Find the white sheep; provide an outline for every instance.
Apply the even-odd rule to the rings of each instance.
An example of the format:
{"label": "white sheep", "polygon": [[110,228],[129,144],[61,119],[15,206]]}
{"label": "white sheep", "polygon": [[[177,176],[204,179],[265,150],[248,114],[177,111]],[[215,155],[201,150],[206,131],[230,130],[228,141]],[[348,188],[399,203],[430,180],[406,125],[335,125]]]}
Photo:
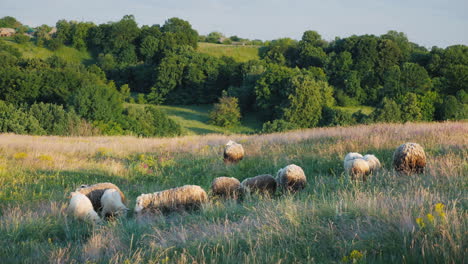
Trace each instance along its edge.
{"label": "white sheep", "polygon": [[179,210],[187,210],[201,208],[199,207],[209,199],[206,193],[200,186],[192,185],[186,185],[184,186],[170,189],[158,192],[147,194],[143,194],[137,197],[136,201],[135,212],[138,216],[148,211],[151,212],[159,212],[166,213]]}
{"label": "white sheep", "polygon": [[363,156],[363,159],[368,162],[369,168],[371,173],[373,173],[377,171],[381,168],[381,164],[378,158],[374,155],[370,154],[367,154]]}
{"label": "white sheep", "polygon": [[415,143],[406,143],[399,146],[395,151],[393,155],[393,166],[396,171],[405,174],[409,175],[415,173],[423,173],[426,165],[426,157],[424,149],[419,144]]}
{"label": "white sheep", "polygon": [[284,191],[295,192],[304,189],[307,183],[307,180],[304,172],[301,167],[294,164],[291,164],[279,170],[277,174],[276,180],[278,184]]}
{"label": "white sheep", "polygon": [[243,148],[242,145],[230,140],[226,145],[224,151],[224,162],[227,163],[236,163],[243,159],[245,153]]}
{"label": "white sheep", "polygon": [[94,223],[101,223],[101,219],[94,209],[92,204],[89,198],[85,195],[78,192],[72,192],[70,201],[68,209],[68,213],[74,216],[75,218],[86,221],[91,221]]}
{"label": "white sheep", "polygon": [[115,189],[107,189],[104,193],[101,198],[101,202],[102,208],[101,217],[104,218],[124,215],[129,209],[123,204],[122,199],[120,192]]}
{"label": "white sheep", "polygon": [[345,163],[350,160],[356,159],[359,158],[361,158],[362,160],[363,156],[359,153],[355,152],[351,152],[347,154],[344,159],[344,167],[346,167]]}
{"label": "white sheep", "polygon": [[369,175],[370,171],[369,163],[365,160],[361,158],[354,158],[356,159],[351,159],[345,160],[344,164],[344,168],[347,174],[351,175],[351,177],[353,180],[361,178],[362,178],[365,182],[367,175]]}

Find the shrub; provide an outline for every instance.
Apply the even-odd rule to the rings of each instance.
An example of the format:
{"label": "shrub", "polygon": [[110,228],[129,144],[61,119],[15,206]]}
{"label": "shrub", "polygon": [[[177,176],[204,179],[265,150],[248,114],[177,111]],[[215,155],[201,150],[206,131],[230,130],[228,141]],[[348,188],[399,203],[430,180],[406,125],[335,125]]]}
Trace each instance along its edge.
{"label": "shrub", "polygon": [[265,122],[262,128],[261,133],[266,133],[285,132],[291,130],[297,129],[299,128],[296,124],[289,122],[286,121],[282,119],[277,119],[277,120]]}
{"label": "shrub", "polygon": [[0,100],[0,132],[10,132],[18,134],[26,134],[41,135],[45,134],[45,132],[40,125],[38,121],[35,117],[31,116],[21,109],[16,108],[12,105]]}
{"label": "shrub", "polygon": [[464,119],[468,118],[468,110],[467,104],[464,104],[458,100],[455,96],[449,95],[444,98],[443,102],[439,106],[437,110],[437,118],[440,120],[453,120]]}
{"label": "shrub", "polygon": [[74,108],[77,113],[82,117],[88,120],[99,121],[109,121],[119,119],[123,110],[121,94],[114,88],[106,86],[91,85],[89,86],[83,86],[77,89],[77,91],[69,98],[69,105]]}
{"label": "shrub", "polygon": [[148,137],[153,136],[178,136],[182,134],[182,129],[180,125],[171,119],[163,112],[155,107],[148,106],[144,108],[137,108],[133,107],[129,108],[125,111],[125,117],[122,121],[123,124],[122,127],[136,135]]}
{"label": "shrub", "polygon": [[29,109],[29,115],[37,119],[40,125],[48,135],[71,135],[72,131],[76,131],[76,127],[81,124],[80,118],[73,110],[69,112],[65,111],[62,106],[51,104],[37,103],[39,104],[33,104]]}
{"label": "shrub", "polygon": [[140,104],[146,104],[147,102],[145,94],[141,93],[140,92],[137,96],[137,103]]}
{"label": "shrub", "polygon": [[22,44],[27,43],[30,39],[30,37],[22,34],[15,34],[14,39],[14,41],[18,43],[18,44]]}
{"label": "shrub", "polygon": [[422,111],[420,107],[420,103],[416,94],[412,93],[408,93],[400,99],[401,113],[401,119],[406,122],[409,121],[418,121],[422,119],[423,115],[422,116]]}
{"label": "shrub", "polygon": [[380,107],[375,110],[371,115],[370,117],[376,122],[382,122],[397,123],[402,121],[401,116],[401,112],[400,108],[396,103],[396,102],[390,99],[386,98],[384,98],[381,103]]}
{"label": "shrub", "polygon": [[335,109],[328,107],[324,107],[322,111],[322,117],[321,122],[320,122],[322,126],[345,126],[352,125],[356,124],[356,120],[353,117],[351,113],[339,109]]}
{"label": "shrub", "polygon": [[210,119],[209,123],[220,126],[225,127],[229,127],[239,125],[241,116],[240,109],[238,103],[238,99],[234,97],[228,97],[225,92],[219,100],[219,103],[215,104],[213,110],[209,113]]}

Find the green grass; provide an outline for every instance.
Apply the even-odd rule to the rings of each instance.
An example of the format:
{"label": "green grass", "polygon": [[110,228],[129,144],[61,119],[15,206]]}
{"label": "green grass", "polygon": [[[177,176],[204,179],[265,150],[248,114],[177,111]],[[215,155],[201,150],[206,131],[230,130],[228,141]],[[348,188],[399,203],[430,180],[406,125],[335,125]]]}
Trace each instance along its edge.
{"label": "green grass", "polygon": [[[186,135],[198,135],[218,133],[227,134],[239,133],[246,134],[253,133],[261,129],[262,123],[255,114],[248,114],[242,118],[241,125],[227,128],[208,124],[209,118],[209,113],[213,106],[211,105],[191,105],[185,106],[158,106],[161,110],[165,111],[168,115],[170,117],[182,126]],[[144,105],[132,104],[132,106],[137,106],[141,107]]]}
{"label": "green grass", "polygon": [[366,106],[354,106],[344,107],[336,106],[333,108],[341,110],[348,112],[352,114],[360,110],[365,114],[367,115],[371,114],[374,110],[375,109],[374,107]]}
{"label": "green grass", "polygon": [[[391,125],[385,124],[344,128],[330,128],[263,136],[200,136],[172,139],[150,139],[126,137],[65,138],[0,135],[0,258],[3,263],[276,263],[340,263],[347,258],[349,263],[463,263],[466,258],[467,206],[465,197],[468,174],[466,136],[468,123],[446,123]],[[196,184],[209,191],[211,181],[218,176],[234,177],[240,180],[264,173],[274,174],[279,168],[292,163],[302,166],[309,182],[307,188],[296,195],[278,194],[271,198],[252,196],[242,201],[224,201],[213,198],[198,211],[156,216],[138,220],[131,213],[121,219],[98,226],[93,226],[74,219],[66,214],[69,192],[84,183],[112,182],[118,185],[128,198],[131,211],[139,194],[153,192],[187,184]],[[425,175],[399,176],[391,170],[392,151],[404,141],[417,141],[424,146],[429,162]],[[342,159],[347,151],[376,154],[385,168],[365,182],[353,182],[342,171]],[[227,165],[222,162],[222,145],[229,138],[237,139],[244,145],[247,155],[238,165]],[[444,216],[440,215],[434,208],[436,203],[444,203]],[[38,160],[39,155],[49,154],[52,159]],[[424,227],[416,223],[417,218],[423,219]],[[27,156],[14,154],[26,151]],[[428,214],[432,214],[435,220],[429,220]]]}
{"label": "green grass", "polygon": [[254,46],[248,45],[250,46],[230,45],[219,44],[207,43],[199,42],[197,50],[201,53],[211,55],[216,57],[220,57],[225,56],[234,58],[237,62],[243,62],[251,60],[259,60],[259,46]]}
{"label": "green grass", "polygon": [[19,44],[8,38],[4,40],[7,44],[17,48],[21,52],[25,58],[31,58],[46,59],[54,55],[55,55],[69,62],[80,63],[88,64],[92,62],[92,57],[90,53],[86,51],[80,51],[74,48],[66,46],[63,46],[56,51],[52,51],[44,47],[39,47],[31,41],[23,44]]}

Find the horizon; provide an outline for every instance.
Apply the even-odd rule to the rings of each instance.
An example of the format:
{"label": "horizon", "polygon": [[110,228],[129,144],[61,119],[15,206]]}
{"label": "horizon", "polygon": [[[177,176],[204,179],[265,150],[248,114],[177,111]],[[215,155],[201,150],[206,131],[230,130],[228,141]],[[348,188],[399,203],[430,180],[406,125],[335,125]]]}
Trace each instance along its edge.
{"label": "horizon", "polygon": [[306,30],[315,30],[327,41],[333,41],[336,37],[343,38],[353,35],[382,35],[391,30],[405,33],[410,41],[430,49],[432,46],[445,47],[459,44],[468,45],[468,34],[461,33],[468,27],[468,18],[463,11],[468,9],[468,2],[454,0],[447,3],[436,0],[423,1],[419,0],[410,2],[382,0],[378,1],[360,0],[351,4],[340,0],[335,0],[324,3],[313,1],[294,0],[287,3],[280,1],[264,1],[244,1],[233,3],[223,0],[206,0],[196,1],[184,0],[177,3],[145,0],[125,0],[92,2],[88,0],[77,2],[69,0],[62,1],[46,0],[39,2],[28,0],[18,1],[6,0],[0,12],[0,17],[9,16],[14,17],[23,24],[35,27],[44,24],[52,26],[61,19],[92,22],[98,24],[118,21],[125,15],[134,15],[139,26],[145,25],[162,24],[171,17],[177,17],[188,21],[200,35],[206,35],[211,32],[216,31],[223,33],[226,37],[236,35],[242,38],[268,40],[284,38],[300,39]]}

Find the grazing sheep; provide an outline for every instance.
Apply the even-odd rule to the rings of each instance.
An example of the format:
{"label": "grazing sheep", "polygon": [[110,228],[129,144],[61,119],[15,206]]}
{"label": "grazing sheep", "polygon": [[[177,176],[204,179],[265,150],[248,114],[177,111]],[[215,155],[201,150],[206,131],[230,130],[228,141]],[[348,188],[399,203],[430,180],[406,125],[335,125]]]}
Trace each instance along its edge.
{"label": "grazing sheep", "polygon": [[188,210],[200,208],[202,204],[208,200],[206,192],[199,186],[193,185],[184,185],[184,186],[148,194],[143,194],[137,197],[135,209],[135,214],[140,215],[146,212],[156,212],[167,213],[173,211],[184,210]]}
{"label": "grazing sheep", "polygon": [[359,158],[361,158],[362,160],[363,156],[359,153],[355,152],[351,152],[349,153],[345,156],[344,163],[344,167],[346,167],[346,165],[345,165],[347,161]]}
{"label": "grazing sheep", "polygon": [[374,155],[370,154],[366,154],[363,158],[364,160],[368,162],[369,168],[371,173],[372,173],[379,170],[381,168],[381,164],[377,157]]}
{"label": "grazing sheep", "polygon": [[102,196],[101,199],[102,210],[101,215],[102,218],[114,217],[123,215],[129,210],[122,202],[122,198],[119,192],[115,189],[107,189]]}
{"label": "grazing sheep", "polygon": [[96,183],[98,184],[90,185],[81,185],[80,188],[76,189],[76,192],[79,192],[87,196],[91,201],[93,205],[94,209],[94,210],[98,212],[102,210],[101,199],[102,196],[107,189],[114,189],[118,191],[122,199],[122,203],[126,203],[125,197],[124,195],[117,186],[111,183]]}
{"label": "grazing sheep", "polygon": [[226,198],[230,198],[237,199],[242,192],[241,182],[237,179],[232,177],[217,177],[219,178],[215,178],[212,182],[211,188],[213,195],[222,197]]}
{"label": "grazing sheep", "polygon": [[268,174],[263,174],[265,175],[260,175],[253,177],[245,179],[241,184],[242,188],[243,188],[247,191],[252,192],[256,192],[269,195],[273,195],[276,191],[277,185],[277,183],[274,177]]}
{"label": "grazing sheep", "polygon": [[224,151],[224,162],[227,163],[236,163],[243,159],[244,155],[244,150],[242,146],[242,145],[230,140],[226,145]]}
{"label": "grazing sheep", "polygon": [[86,221],[90,221],[94,223],[101,223],[99,216],[93,208],[93,206],[91,202],[87,196],[78,192],[71,192],[71,197],[68,209],[68,213],[74,216],[75,218]]}
{"label": "grazing sheep", "polygon": [[395,151],[393,155],[393,165],[396,171],[407,175],[415,173],[423,173],[426,165],[426,156],[423,148],[419,144],[415,143],[406,143],[399,146]]}
{"label": "grazing sheep", "polygon": [[370,173],[370,169],[369,164],[366,160],[359,158],[355,158],[357,159],[346,160],[344,164],[345,171],[350,175],[352,180],[360,179],[361,178],[365,181]]}
{"label": "grazing sheep", "polygon": [[278,171],[276,180],[278,184],[284,191],[295,192],[299,191],[305,188],[307,181],[305,174],[301,167],[294,164],[291,164],[283,168]]}

